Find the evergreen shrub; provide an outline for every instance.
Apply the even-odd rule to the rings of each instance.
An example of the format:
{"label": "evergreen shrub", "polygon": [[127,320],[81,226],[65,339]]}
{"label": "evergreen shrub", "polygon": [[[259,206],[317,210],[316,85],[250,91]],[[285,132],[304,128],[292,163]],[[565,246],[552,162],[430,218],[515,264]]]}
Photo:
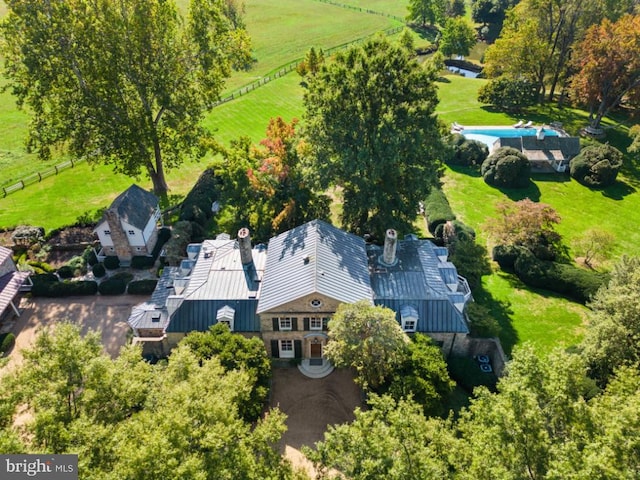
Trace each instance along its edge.
{"label": "evergreen shrub", "polygon": [[119,268],[120,264],[119,258],[116,256],[106,256],[104,260],[104,267],[109,270],[113,270]]}
{"label": "evergreen shrub", "polygon": [[61,297],[83,295],[94,295],[98,290],[98,284],[94,281],[64,281],[62,282],[35,282],[31,290],[31,294],[36,297]]}
{"label": "evergreen shrub", "polygon": [[487,157],[481,167],[481,173],[486,183],[493,186],[501,188],[522,188],[527,187],[530,181],[531,169],[530,163],[526,156],[519,151],[511,147],[500,147]]}
{"label": "evergreen shrub", "polygon": [[0,354],[4,354],[9,352],[15,343],[15,334],[11,332],[9,332],[0,335]]}
{"label": "evergreen shrub", "polygon": [[154,291],[157,284],[157,280],[150,279],[143,280],[133,281],[129,283],[127,289],[127,293],[134,295],[151,295]]}
{"label": "evergreen shrub", "polygon": [[424,202],[425,215],[427,219],[429,231],[435,236],[435,232],[437,227],[449,221],[455,220],[455,216],[444,193],[438,188],[433,188]]}
{"label": "evergreen shrub", "polygon": [[92,270],[93,275],[97,278],[101,278],[105,276],[106,272],[106,270],[103,264],[102,263],[98,263],[98,264],[93,265]]}

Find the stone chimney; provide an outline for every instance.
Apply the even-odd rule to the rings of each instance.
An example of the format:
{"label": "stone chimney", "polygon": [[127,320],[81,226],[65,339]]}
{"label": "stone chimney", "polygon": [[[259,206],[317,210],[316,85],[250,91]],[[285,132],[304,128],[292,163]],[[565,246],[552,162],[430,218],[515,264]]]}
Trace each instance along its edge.
{"label": "stone chimney", "polygon": [[109,227],[111,239],[112,239],[116,256],[122,261],[130,261],[132,257],[131,249],[127,234],[122,227],[118,213],[114,210],[108,209],[105,213],[106,220]]}
{"label": "stone chimney", "polygon": [[237,236],[240,252],[241,262],[244,267],[253,263],[252,250],[251,242],[250,233],[248,228],[241,228],[238,232]]}
{"label": "stone chimney", "polygon": [[382,259],[381,259],[380,263],[387,266],[394,266],[397,262],[396,254],[397,242],[397,232],[393,229],[388,229],[386,232]]}

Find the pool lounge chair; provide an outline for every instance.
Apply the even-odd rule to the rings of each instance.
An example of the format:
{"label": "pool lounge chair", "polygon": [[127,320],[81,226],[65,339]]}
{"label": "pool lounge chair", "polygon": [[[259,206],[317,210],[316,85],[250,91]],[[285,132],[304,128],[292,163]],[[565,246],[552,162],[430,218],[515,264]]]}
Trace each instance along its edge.
{"label": "pool lounge chair", "polygon": [[461,125],[456,122],[453,122],[453,130],[460,131],[464,129],[464,126]]}
{"label": "pool lounge chair", "polygon": [[515,128],[521,128],[523,126],[524,122],[525,121],[521,120],[512,126]]}
{"label": "pool lounge chair", "polygon": [[523,124],[521,128],[531,128],[533,124],[533,122],[531,121],[526,122],[528,123]]}

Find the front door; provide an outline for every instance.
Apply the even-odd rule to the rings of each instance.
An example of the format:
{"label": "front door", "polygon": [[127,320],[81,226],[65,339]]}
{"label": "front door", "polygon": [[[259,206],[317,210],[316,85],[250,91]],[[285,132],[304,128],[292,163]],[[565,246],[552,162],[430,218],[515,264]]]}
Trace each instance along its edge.
{"label": "front door", "polygon": [[322,344],[318,343],[311,343],[310,346],[310,358],[322,358]]}

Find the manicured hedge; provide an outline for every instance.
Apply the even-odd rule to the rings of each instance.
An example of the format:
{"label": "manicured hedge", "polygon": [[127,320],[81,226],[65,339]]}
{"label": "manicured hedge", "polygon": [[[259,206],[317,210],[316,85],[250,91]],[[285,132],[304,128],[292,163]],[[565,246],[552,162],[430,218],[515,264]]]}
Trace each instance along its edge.
{"label": "manicured hedge", "polygon": [[83,253],[83,257],[86,264],[93,267],[94,265],[98,264],[98,260],[94,250],[92,247],[87,247]]}
{"label": "manicured hedge", "polygon": [[0,335],[0,354],[4,354],[9,352],[15,343],[15,335],[11,332],[7,332],[7,333]]}
{"label": "manicured hedge", "polygon": [[126,290],[127,286],[127,282],[122,279],[116,278],[110,278],[100,283],[98,290],[100,294],[105,295],[115,295],[124,294]]}
{"label": "manicured hedge", "polygon": [[493,186],[508,188],[523,188],[529,186],[531,171],[531,166],[529,161],[526,156],[519,151],[511,147],[500,147],[487,157],[481,167],[481,173],[486,183]]}
{"label": "manicured hedge", "polygon": [[81,295],[92,295],[96,294],[98,290],[98,284],[94,281],[80,281],[48,282],[35,282],[31,290],[31,295],[38,297],[61,297]]}
{"label": "manicured hedge", "polygon": [[623,154],[617,149],[607,144],[603,145],[593,145],[585,147],[570,163],[570,176],[586,186],[599,188],[609,186],[615,182],[619,171],[623,164]]}
{"label": "manicured hedge", "polygon": [[129,294],[136,295],[149,295],[153,293],[157,284],[157,280],[149,279],[147,280],[143,280],[133,281],[128,284],[127,291]]}
{"label": "manicured hedge", "polygon": [[39,283],[45,283],[58,282],[59,278],[53,273],[44,273],[46,274],[41,274],[31,275],[31,279],[34,284]]}
{"label": "manicured hedge", "polygon": [[33,267],[35,273],[51,273],[55,272],[55,268],[45,262],[31,260],[27,262],[29,266]]}
{"label": "manicured hedge", "polygon": [[100,278],[104,277],[106,273],[106,269],[102,263],[98,263],[98,264],[93,265],[92,270],[93,274],[96,278]]}
{"label": "manicured hedge", "polygon": [[151,256],[133,256],[131,262],[131,268],[138,269],[148,269],[154,267],[155,259]]}
{"label": "manicured hedge", "polygon": [[497,262],[502,270],[512,272],[514,271],[514,266],[517,259],[520,255],[528,250],[523,246],[505,245],[496,245],[492,251],[492,259]]}
{"label": "manicured hedge", "polygon": [[439,188],[433,188],[424,203],[425,214],[427,219],[429,231],[435,236],[436,228],[448,221],[455,220],[455,216],[444,193]]}
{"label": "manicured hedge", "polygon": [[462,134],[453,134],[449,143],[450,153],[446,158],[446,163],[450,165],[467,166],[474,166],[479,167],[489,155],[489,150],[486,144],[482,142],[466,139]]}
{"label": "manicured hedge", "polygon": [[608,276],[595,272],[586,270],[572,265],[540,260],[535,257],[530,251],[524,251],[516,260],[514,266],[516,274],[526,284],[533,287],[541,288],[562,294],[584,303],[606,282]]}
{"label": "manicured hedge", "polygon": [[116,256],[106,256],[104,261],[104,265],[106,269],[111,270],[119,268],[120,264],[119,258]]}
{"label": "manicured hedge", "polygon": [[57,270],[58,276],[62,279],[66,279],[73,278],[74,276],[74,270],[71,266],[67,265],[64,265]]}
{"label": "manicured hedge", "polygon": [[[452,220],[451,224],[454,230],[455,236],[458,240],[475,240],[475,230],[462,222],[457,220]],[[444,240],[445,228],[448,222],[443,223],[445,224],[439,224],[435,229],[433,233],[437,244],[444,245],[445,241]]]}

